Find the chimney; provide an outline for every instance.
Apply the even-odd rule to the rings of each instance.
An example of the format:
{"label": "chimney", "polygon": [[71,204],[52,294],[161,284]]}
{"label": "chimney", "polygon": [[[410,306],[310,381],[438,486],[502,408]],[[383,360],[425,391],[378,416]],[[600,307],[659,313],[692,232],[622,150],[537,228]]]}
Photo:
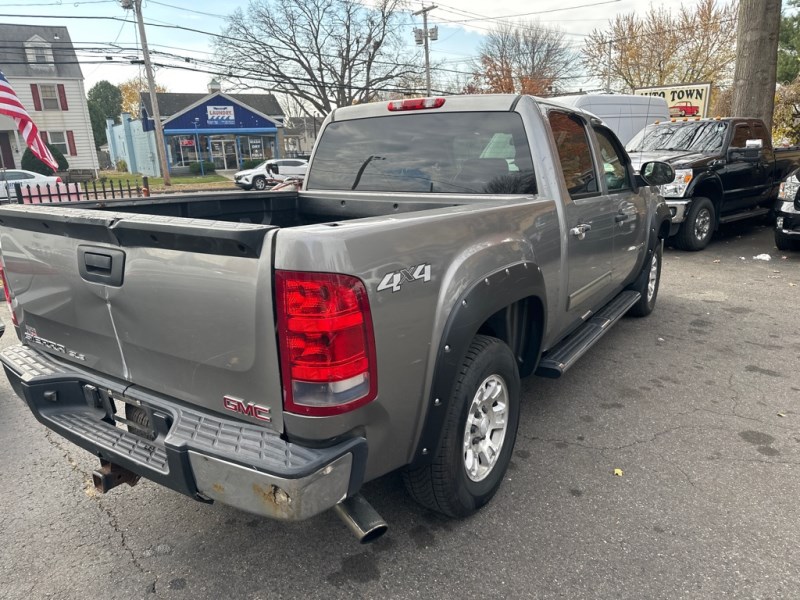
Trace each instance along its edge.
{"label": "chimney", "polygon": [[222,91],[221,90],[221,86],[219,82],[215,79],[211,79],[211,80],[208,84],[207,88],[209,93],[213,93]]}

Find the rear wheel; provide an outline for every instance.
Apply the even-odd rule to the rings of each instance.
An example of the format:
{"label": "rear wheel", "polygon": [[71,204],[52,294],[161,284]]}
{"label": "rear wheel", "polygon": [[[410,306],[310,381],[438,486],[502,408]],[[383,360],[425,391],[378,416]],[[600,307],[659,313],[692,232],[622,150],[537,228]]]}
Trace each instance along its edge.
{"label": "rear wheel", "polygon": [[266,189],[267,186],[266,179],[260,176],[253,179],[253,187],[257,190],[262,190]]}
{"label": "rear wheel", "polygon": [[452,517],[465,517],[489,502],[501,484],[513,450],[519,418],[519,376],[515,358],[507,345],[498,339],[485,336],[476,336],[464,359],[447,408],[447,414],[440,441],[430,465],[405,470],[404,481],[411,496],[423,506]]}
{"label": "rear wheel", "polygon": [[685,220],[681,225],[676,238],[676,245],[683,250],[698,251],[706,247],[713,236],[716,220],[715,209],[710,199],[703,197],[695,197]]}

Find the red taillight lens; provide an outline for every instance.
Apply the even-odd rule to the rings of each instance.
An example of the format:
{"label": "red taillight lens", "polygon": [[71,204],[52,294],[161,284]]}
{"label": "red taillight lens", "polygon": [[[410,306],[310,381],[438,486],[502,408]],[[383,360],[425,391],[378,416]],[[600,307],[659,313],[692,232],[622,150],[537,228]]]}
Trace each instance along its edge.
{"label": "red taillight lens", "polygon": [[18,325],[18,321],[13,309],[11,296],[9,287],[3,266],[0,264],[0,277],[2,281],[5,299],[8,304],[11,315],[12,322],[15,326]]}
{"label": "red taillight lens", "polygon": [[363,282],[355,277],[337,274],[283,271],[276,271],[276,303],[285,410],[305,415],[322,416],[338,414],[352,410],[373,400],[376,395],[376,376],[374,338],[368,297]]}
{"label": "red taillight lens", "polygon": [[445,98],[441,97],[430,97],[428,98],[422,98],[402,100],[398,100],[389,102],[388,107],[388,111],[404,111],[430,109],[439,108],[445,104]]}
{"label": "red taillight lens", "polygon": [[56,183],[62,183],[62,180],[60,176],[57,176],[56,179]]}

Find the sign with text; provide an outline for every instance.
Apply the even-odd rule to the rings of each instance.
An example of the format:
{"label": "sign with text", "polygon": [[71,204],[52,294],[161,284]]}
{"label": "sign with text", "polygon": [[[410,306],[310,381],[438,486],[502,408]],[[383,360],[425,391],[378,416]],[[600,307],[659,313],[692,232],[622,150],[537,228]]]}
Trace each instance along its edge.
{"label": "sign with text", "polygon": [[634,89],[634,95],[655,96],[664,98],[669,106],[670,117],[699,117],[704,118],[708,116],[709,100],[711,89],[711,83],[690,83],[665,86]]}
{"label": "sign with text", "polygon": [[235,125],[234,107],[231,105],[207,105],[207,124],[210,126],[231,126]]}

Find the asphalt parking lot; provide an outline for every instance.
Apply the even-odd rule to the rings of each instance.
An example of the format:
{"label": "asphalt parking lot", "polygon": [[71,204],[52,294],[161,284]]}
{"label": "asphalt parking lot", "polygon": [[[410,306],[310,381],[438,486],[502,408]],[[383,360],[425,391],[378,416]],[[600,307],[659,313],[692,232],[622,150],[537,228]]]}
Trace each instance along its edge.
{"label": "asphalt parking lot", "polygon": [[[751,226],[728,231],[700,254],[667,249],[657,309],[648,319],[624,319],[561,380],[531,378],[523,382],[524,401],[514,461],[498,496],[476,516],[463,521],[445,520],[415,505],[405,494],[399,476],[391,475],[368,485],[364,493],[390,525],[388,534],[372,545],[360,546],[332,512],[298,524],[277,524],[221,505],[205,506],[146,481],[98,497],[90,484],[94,458],[39,426],[2,376],[0,401],[0,598],[651,598],[799,598],[800,592],[800,255],[776,251],[770,228]],[[17,343],[10,329],[0,345]],[[766,252],[771,261],[753,259]],[[0,313],[9,324],[5,304]]]}

